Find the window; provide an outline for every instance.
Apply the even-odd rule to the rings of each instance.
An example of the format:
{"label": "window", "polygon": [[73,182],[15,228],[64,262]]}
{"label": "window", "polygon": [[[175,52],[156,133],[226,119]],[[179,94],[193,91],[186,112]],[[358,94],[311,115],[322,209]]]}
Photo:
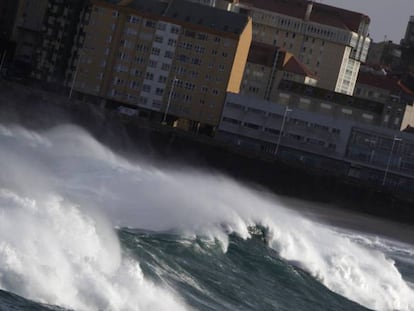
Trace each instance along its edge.
{"label": "window", "polygon": [[172,59],[174,55],[174,52],[170,51],[165,51],[164,57],[167,58]]}
{"label": "window", "polygon": [[173,26],[170,31],[172,34],[178,34],[180,30],[180,28],[175,26]]}
{"label": "window", "polygon": [[135,24],[140,22],[140,18],[136,16],[131,15],[131,16],[128,17],[128,21],[129,23],[133,23]]}
{"label": "window", "polygon": [[130,84],[130,88],[134,88],[135,89],[139,88],[140,84],[138,81],[131,81]]}
{"label": "window", "polygon": [[161,36],[157,36],[159,35],[155,36],[154,41],[158,43],[163,43],[163,37]]}
{"label": "window", "polygon": [[149,93],[151,90],[151,86],[146,84],[144,84],[142,90],[144,92],[145,92]]}
{"label": "window", "polygon": [[166,30],[166,24],[164,23],[158,22],[157,27],[157,29],[164,31]]}
{"label": "window", "polygon": [[147,72],[145,78],[145,79],[149,80],[153,80],[154,78],[154,74],[149,72]]}
{"label": "window", "polygon": [[169,64],[163,63],[161,66],[161,70],[165,71],[169,71],[171,66]]}
{"label": "window", "polygon": [[156,88],[156,93],[155,91],[156,95],[161,96],[163,95],[164,91],[164,89],[160,88]]}
{"label": "window", "polygon": [[151,53],[153,55],[158,55],[156,56],[160,55],[160,49],[158,48],[152,48]]}
{"label": "window", "polygon": [[197,39],[205,41],[208,39],[208,35],[203,33],[198,33],[197,35]]}
{"label": "window", "polygon": [[261,128],[259,125],[252,123],[247,122],[243,124],[243,126],[251,129],[257,130]]}
{"label": "window", "polygon": [[239,125],[241,124],[241,121],[236,119],[225,117],[223,117],[222,121],[230,124]]}
{"label": "window", "polygon": [[332,107],[332,105],[325,103],[321,103],[320,106],[321,108],[326,109],[331,109]]}
{"label": "window", "polygon": [[144,97],[145,96],[140,96],[139,101],[140,104],[147,104],[148,102],[148,98]]}
{"label": "window", "polygon": [[149,20],[148,19],[145,23],[145,25],[146,27],[155,28],[156,24],[155,21]]}
{"label": "window", "polygon": [[159,76],[158,82],[161,83],[165,83],[167,81],[167,77],[165,76]]}

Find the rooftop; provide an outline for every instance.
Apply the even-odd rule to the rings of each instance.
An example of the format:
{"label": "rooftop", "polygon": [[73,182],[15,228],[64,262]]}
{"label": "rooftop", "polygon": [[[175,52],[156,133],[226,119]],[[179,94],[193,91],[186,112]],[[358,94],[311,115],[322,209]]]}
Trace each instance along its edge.
{"label": "rooftop", "polygon": [[267,44],[259,42],[252,42],[248,57],[248,62],[268,67],[272,67],[277,57],[281,57],[277,61],[277,68],[284,71],[292,73],[310,77],[316,79],[316,76],[309,68],[293,55],[282,48]]}
{"label": "rooftop", "polygon": [[352,31],[358,32],[360,24],[364,21],[369,24],[370,20],[368,16],[364,14],[347,10],[317,2],[314,2],[306,0],[240,0],[240,4],[249,5],[256,8],[266,10],[285,15],[301,19],[305,19],[306,12],[309,4],[313,3],[313,7],[310,14],[309,19],[312,22]]}
{"label": "rooftop", "polygon": [[[118,2],[118,6],[128,7],[144,13],[147,13],[162,16],[185,23],[193,24],[208,28],[213,30],[237,34],[241,34],[245,27],[248,21],[248,17],[235,13],[183,0],[174,0],[167,2],[143,0],[123,0]],[[106,2],[114,2],[110,0]]]}
{"label": "rooftop", "polygon": [[281,48],[271,45],[254,41],[251,45],[248,56],[248,62],[261,65],[268,67],[272,67],[280,49]]}
{"label": "rooftop", "polygon": [[365,111],[369,111],[374,113],[381,114],[384,108],[384,104],[377,102],[361,98],[351,96],[320,88],[303,84],[297,82],[282,80],[279,85],[279,90],[289,92],[307,97],[314,98],[325,101],[341,105],[346,107],[347,106]]}
{"label": "rooftop", "polygon": [[309,77],[314,79],[318,79],[314,72],[312,72],[309,68],[293,55],[291,55],[291,56],[282,69],[284,71],[296,74]]}
{"label": "rooftop", "polygon": [[398,94],[403,92],[410,95],[414,95],[410,90],[401,83],[399,79],[385,75],[377,74],[372,72],[368,72],[360,71],[358,76],[357,83],[358,84],[368,85],[373,87],[390,91],[391,93]]}

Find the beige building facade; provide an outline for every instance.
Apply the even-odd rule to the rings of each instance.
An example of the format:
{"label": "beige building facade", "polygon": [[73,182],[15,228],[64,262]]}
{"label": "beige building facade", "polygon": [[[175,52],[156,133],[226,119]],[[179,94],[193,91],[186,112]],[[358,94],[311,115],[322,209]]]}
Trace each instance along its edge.
{"label": "beige building facade", "polygon": [[307,85],[316,86],[318,80],[314,73],[302,63],[292,54],[281,48],[262,43],[253,42],[250,49],[247,64],[244,73],[242,87],[240,93],[246,95],[252,96],[269,101],[276,101],[278,97],[278,90],[280,81],[287,80],[305,84]]}
{"label": "beige building facade", "polygon": [[368,35],[369,17],[363,14],[346,10],[307,0],[292,0],[288,1],[282,0],[233,0],[228,2],[227,9],[251,16],[253,21],[253,40],[276,46],[280,46],[295,55],[319,77],[318,86],[327,89],[350,95],[353,93],[360,65],[366,58],[371,40]]}
{"label": "beige building facade", "polygon": [[73,84],[76,91],[144,110],[159,119],[168,114],[168,121],[177,120],[185,121],[189,128],[204,125],[213,127],[218,124],[227,91],[239,93],[252,35],[252,27],[251,18],[211,7],[202,7],[198,4],[179,0],[175,0],[168,3],[153,1],[135,0],[137,1],[124,1],[118,5],[113,5],[103,1],[92,1],[92,5],[84,14],[85,24],[80,26],[78,46],[74,47],[72,66],[67,72],[66,83],[69,87]]}

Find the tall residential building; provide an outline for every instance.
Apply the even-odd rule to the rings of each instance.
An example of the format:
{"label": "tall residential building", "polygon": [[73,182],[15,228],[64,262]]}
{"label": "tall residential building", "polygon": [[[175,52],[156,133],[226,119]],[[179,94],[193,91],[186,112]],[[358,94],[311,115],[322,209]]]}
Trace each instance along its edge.
{"label": "tall residential building", "polygon": [[0,76],[3,70],[12,60],[15,48],[15,43],[11,39],[14,24],[18,5],[18,0],[0,0]]}
{"label": "tall residential building", "polygon": [[405,128],[409,125],[414,125],[414,112],[413,108],[414,102],[414,93],[407,88],[398,78],[388,76],[384,71],[376,72],[367,68],[363,68],[360,73],[357,81],[354,96],[371,100],[384,104],[383,113],[380,125],[386,127],[399,130]]}
{"label": "tall residential building", "polygon": [[80,93],[85,93],[94,97],[138,108],[141,113],[151,118],[161,120],[168,114],[168,121],[177,120],[188,128],[193,129],[205,125],[213,128],[218,124],[227,91],[238,93],[239,91],[251,41],[251,20],[246,16],[181,0],[174,0],[167,2],[139,0],[124,1],[117,5],[103,1],[93,0],[91,6],[85,14],[78,40],[79,44],[73,54],[73,63],[67,74],[67,86],[74,84],[74,89]]}
{"label": "tall residential building", "polygon": [[384,41],[376,43],[372,42],[370,46],[366,61],[367,64],[375,66],[380,66],[389,68],[393,69],[399,67],[401,63],[402,50],[400,45],[396,44],[391,41]]}
{"label": "tall residential building", "polygon": [[406,32],[403,40],[402,40],[404,45],[409,45],[414,46],[414,16],[410,16],[409,22],[407,24]]}
{"label": "tall residential building", "polygon": [[245,69],[241,91],[240,93],[271,101],[276,101],[278,96],[278,90],[279,84],[282,79],[288,80],[315,86],[317,83],[317,77],[302,63],[292,54],[281,48],[262,43],[253,42],[250,49],[247,64]]}
{"label": "tall residential building", "polygon": [[409,72],[413,72],[414,70],[414,16],[411,16],[407,25],[406,32],[404,37],[401,41],[402,56],[401,59],[401,67],[405,70]]}
{"label": "tall residential building", "polygon": [[15,22],[16,14],[19,3],[19,1],[15,0],[3,0],[1,1],[0,2],[0,37],[2,40],[6,39],[10,39],[12,34],[13,28]]}
{"label": "tall residential building", "polygon": [[33,70],[36,62],[36,52],[42,42],[43,34],[43,23],[48,4],[48,0],[20,0],[12,36],[13,39],[16,43],[16,49],[14,59],[16,61],[22,66],[24,65],[29,73]]}
{"label": "tall residential building", "polygon": [[342,9],[308,0],[229,0],[228,8],[233,11],[251,16],[253,21],[253,40],[282,47],[295,55],[319,77],[318,87],[352,95],[359,69],[361,63],[365,61],[371,40],[368,35],[369,17],[363,14]]}
{"label": "tall residential building", "polygon": [[80,14],[87,1],[83,0],[48,0],[47,7],[44,17],[42,42],[37,52],[36,60],[37,64],[34,70],[34,77],[38,79],[53,83],[59,84],[64,82],[65,74],[71,54],[71,49],[73,45],[75,36],[80,19]]}

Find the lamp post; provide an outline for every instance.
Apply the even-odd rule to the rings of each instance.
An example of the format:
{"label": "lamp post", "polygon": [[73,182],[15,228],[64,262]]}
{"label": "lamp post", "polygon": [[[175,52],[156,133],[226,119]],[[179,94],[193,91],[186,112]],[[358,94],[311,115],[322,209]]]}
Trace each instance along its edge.
{"label": "lamp post", "polygon": [[75,83],[78,75],[80,63],[82,58],[83,53],[83,49],[80,49],[79,52],[79,57],[78,62],[76,66],[75,72],[73,77],[69,94],[69,100],[71,99]]}
{"label": "lamp post", "polygon": [[5,61],[7,55],[7,51],[5,50],[2,55],[2,57],[0,63],[0,74],[1,74]]}
{"label": "lamp post", "polygon": [[276,148],[274,154],[276,156],[277,156],[279,148],[281,141],[281,136],[282,138],[284,128],[287,115],[287,113],[292,111],[293,110],[288,108],[290,107],[286,106],[283,117],[281,126],[277,143]]}
{"label": "lamp post", "polygon": [[172,96],[174,89],[175,85],[178,80],[175,76],[172,82],[172,83],[169,94],[167,104],[162,121],[162,124],[166,124],[166,120],[168,112],[170,107]]}
{"label": "lamp post", "polygon": [[390,152],[388,159],[386,168],[385,170],[383,179],[382,186],[385,186],[386,180],[390,166],[392,158],[393,151],[395,146],[395,142],[397,141],[401,141],[402,139],[397,137],[394,135],[392,144]]}

